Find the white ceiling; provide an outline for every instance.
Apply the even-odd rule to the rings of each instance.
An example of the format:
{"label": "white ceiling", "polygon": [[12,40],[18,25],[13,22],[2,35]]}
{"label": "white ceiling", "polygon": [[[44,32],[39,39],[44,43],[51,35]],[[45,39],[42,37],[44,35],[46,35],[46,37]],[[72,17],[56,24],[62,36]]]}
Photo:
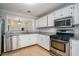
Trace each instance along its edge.
{"label": "white ceiling", "polygon": [[[0,3],[0,9],[2,9],[15,12],[21,13],[31,16],[37,17],[47,14],[47,13],[55,10],[64,6],[68,5],[68,3],[39,3],[27,4],[23,3],[25,4],[21,3]],[[31,13],[26,12],[29,10],[31,10]]]}

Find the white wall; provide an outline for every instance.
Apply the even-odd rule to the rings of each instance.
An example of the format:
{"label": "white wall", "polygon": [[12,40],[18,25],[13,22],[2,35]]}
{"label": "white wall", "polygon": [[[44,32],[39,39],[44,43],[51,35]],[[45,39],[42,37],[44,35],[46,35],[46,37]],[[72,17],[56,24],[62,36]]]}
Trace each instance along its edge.
{"label": "white wall", "polygon": [[5,32],[9,31],[8,30],[8,24],[7,26],[8,22],[7,16],[9,16],[20,17],[28,19],[28,20],[31,19],[33,23],[33,29],[32,27],[33,32],[35,28],[34,25],[34,19],[37,17],[30,16],[23,14],[10,11],[8,11],[0,9],[0,16],[2,16],[2,17],[5,21],[5,25],[6,23],[5,28]]}

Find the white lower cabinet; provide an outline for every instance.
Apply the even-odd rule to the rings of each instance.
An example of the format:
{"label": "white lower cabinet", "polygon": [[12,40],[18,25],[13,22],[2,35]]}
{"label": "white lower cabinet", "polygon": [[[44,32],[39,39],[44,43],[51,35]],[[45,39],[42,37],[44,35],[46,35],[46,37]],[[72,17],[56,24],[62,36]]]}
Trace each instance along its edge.
{"label": "white lower cabinet", "polygon": [[37,44],[48,50],[49,50],[50,45],[50,41],[49,36],[43,35],[39,35],[38,39],[37,40]]}
{"label": "white lower cabinet", "polygon": [[71,51],[71,56],[79,56],[79,46],[72,46]]}
{"label": "white lower cabinet", "polygon": [[12,50],[16,50],[16,49],[20,48],[19,43],[19,36],[13,36],[12,39]]}
{"label": "white lower cabinet", "polygon": [[[29,45],[29,40],[30,40],[28,36],[26,35],[22,35],[18,36],[20,37],[20,43],[19,41],[20,45],[21,49],[23,47],[25,47]],[[26,42],[27,42],[27,43],[26,44]]]}
{"label": "white lower cabinet", "polygon": [[70,42],[70,55],[73,56],[79,56],[79,41],[77,40],[72,39]]}
{"label": "white lower cabinet", "polygon": [[[40,34],[23,34],[25,35],[13,36],[10,42],[11,44],[12,42],[11,46],[12,45],[10,48],[10,50],[14,50],[25,47],[32,45],[37,44],[48,50],[49,50],[50,45],[50,41],[49,36]],[[8,50],[9,50],[9,49],[8,48]]]}
{"label": "white lower cabinet", "polygon": [[36,41],[35,36],[35,35],[30,34],[32,35],[27,34],[29,35],[22,35],[18,36],[20,37],[20,43],[19,41],[21,49],[23,47],[27,47],[27,46],[35,44]]}

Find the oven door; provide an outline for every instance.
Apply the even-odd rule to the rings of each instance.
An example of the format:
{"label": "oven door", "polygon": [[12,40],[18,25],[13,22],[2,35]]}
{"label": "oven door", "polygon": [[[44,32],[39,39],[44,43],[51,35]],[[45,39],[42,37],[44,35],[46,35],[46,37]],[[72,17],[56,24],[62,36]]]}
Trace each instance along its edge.
{"label": "oven door", "polygon": [[64,52],[66,52],[66,44],[65,43],[53,40],[51,42],[51,47],[57,50]]}

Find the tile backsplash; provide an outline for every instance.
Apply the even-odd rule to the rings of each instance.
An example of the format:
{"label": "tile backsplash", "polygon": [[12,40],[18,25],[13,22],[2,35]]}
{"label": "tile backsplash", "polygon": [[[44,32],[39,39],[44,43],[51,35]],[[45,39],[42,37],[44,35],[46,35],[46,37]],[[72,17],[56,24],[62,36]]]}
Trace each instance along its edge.
{"label": "tile backsplash", "polygon": [[52,34],[52,35],[55,34],[56,34],[56,29],[54,28],[42,28],[44,29],[39,29],[40,32],[48,32]]}

